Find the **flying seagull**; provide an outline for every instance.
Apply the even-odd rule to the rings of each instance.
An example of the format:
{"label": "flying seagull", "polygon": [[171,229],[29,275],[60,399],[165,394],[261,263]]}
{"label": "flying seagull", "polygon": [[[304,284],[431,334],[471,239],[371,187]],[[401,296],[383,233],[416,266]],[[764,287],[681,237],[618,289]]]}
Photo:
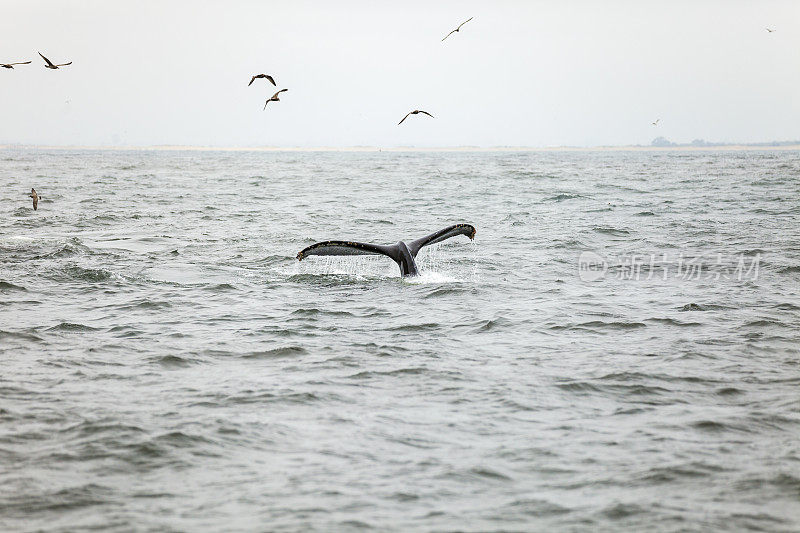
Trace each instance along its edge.
{"label": "flying seagull", "polygon": [[766,31],[769,31],[767,32],[771,33],[775,31],[774,29],[766,28],[765,27]]}
{"label": "flying seagull", "polygon": [[41,197],[38,195],[34,188],[33,189],[32,187],[31,192],[28,196],[33,199],[33,206],[34,210],[38,210],[38,202]]}
{"label": "flying seagull", "polygon": [[283,92],[288,91],[288,89],[281,89],[275,93],[268,99],[267,99],[265,103],[264,110],[266,109],[267,105],[270,101],[280,101],[279,96],[279,94]]}
{"label": "flying seagull", "polygon": [[58,69],[59,67],[66,66],[72,64],[72,62],[71,61],[67,63],[61,64],[54,64],[48,59],[39,52],[36,52],[44,59],[46,63],[45,68],[52,69]]}
{"label": "flying seagull", "polygon": [[276,86],[276,84],[272,76],[265,74],[260,74],[252,76],[251,80],[248,85],[248,86],[252,85],[252,84],[256,79],[265,78],[271,83],[275,86]]}
{"label": "flying seagull", "polygon": [[13,69],[15,64],[16,65],[31,64],[31,60],[26,62],[19,62],[4,64],[0,63],[0,67],[8,69]]}
{"label": "flying seagull", "polygon": [[660,120],[660,118],[658,119],[656,119],[656,121],[651,123],[652,125],[657,126]]}
{"label": "flying seagull", "polygon": [[453,30],[445,36],[442,40],[443,41],[451,35],[456,32],[459,32],[460,28],[465,24],[473,19],[475,17],[470,17],[469,19],[461,23],[457,28]]}
{"label": "flying seagull", "polygon": [[410,112],[397,124],[399,125],[403,123],[409,115],[422,113],[434,118],[431,114],[425,111],[421,110],[414,110]]}

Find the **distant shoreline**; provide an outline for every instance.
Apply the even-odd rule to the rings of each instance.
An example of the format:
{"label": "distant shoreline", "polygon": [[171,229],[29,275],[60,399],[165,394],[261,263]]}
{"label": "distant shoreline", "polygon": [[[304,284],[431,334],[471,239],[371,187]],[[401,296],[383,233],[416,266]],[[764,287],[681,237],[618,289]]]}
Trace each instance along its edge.
{"label": "distant shoreline", "polygon": [[466,146],[462,147],[380,147],[364,146],[342,147],[228,147],[172,145],[128,146],[34,145],[8,144],[0,146],[0,150],[89,150],[112,151],[212,151],[235,152],[406,152],[621,152],[625,151],[644,152],[692,152],[715,151],[793,151],[800,150],[800,144],[778,145],[738,144],[712,146],[646,146],[634,145],[630,146],[560,147],[535,147],[513,146],[479,147]]}

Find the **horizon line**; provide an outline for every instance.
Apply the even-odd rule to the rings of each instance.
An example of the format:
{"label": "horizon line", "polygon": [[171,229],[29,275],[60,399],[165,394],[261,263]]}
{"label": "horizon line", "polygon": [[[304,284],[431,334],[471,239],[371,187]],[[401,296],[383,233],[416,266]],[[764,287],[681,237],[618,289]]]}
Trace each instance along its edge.
{"label": "horizon line", "polygon": [[54,145],[11,143],[0,144],[0,150],[66,150],[131,151],[214,151],[237,152],[412,152],[568,152],[595,151],[753,151],[780,150],[785,151],[800,150],[800,141],[775,141],[771,143],[725,143],[700,146],[685,144],[677,144],[669,146],[635,145],[562,146],[546,146],[542,147],[509,145],[483,146],[464,145],[458,146],[370,146],[364,145],[342,146],[318,146],[314,147],[292,146],[224,146],[167,144],[155,145]]}

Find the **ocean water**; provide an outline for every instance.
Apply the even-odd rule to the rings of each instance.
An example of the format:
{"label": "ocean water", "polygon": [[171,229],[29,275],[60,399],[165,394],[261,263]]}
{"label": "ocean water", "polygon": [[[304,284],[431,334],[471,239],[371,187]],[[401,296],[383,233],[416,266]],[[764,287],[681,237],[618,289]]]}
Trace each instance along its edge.
{"label": "ocean water", "polygon": [[[701,531],[797,531],[800,527],[800,160],[799,152],[253,152],[2,150],[0,158],[0,525],[2,531]],[[318,240],[345,239],[382,243],[418,238],[457,221],[477,226],[474,243],[462,236],[422,250],[420,278],[401,279],[397,265],[383,257],[295,258],[297,251]],[[26,195],[32,186],[43,196],[35,213]]]}

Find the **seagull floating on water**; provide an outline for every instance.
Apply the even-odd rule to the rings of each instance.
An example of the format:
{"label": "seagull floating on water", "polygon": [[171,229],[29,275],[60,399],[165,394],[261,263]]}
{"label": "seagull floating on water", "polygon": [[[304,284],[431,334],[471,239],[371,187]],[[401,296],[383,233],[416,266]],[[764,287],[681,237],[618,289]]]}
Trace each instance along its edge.
{"label": "seagull floating on water", "polygon": [[46,63],[45,68],[52,69],[58,69],[59,67],[66,66],[72,64],[72,62],[71,61],[67,63],[61,64],[53,64],[49,59],[44,56],[39,52],[37,52],[45,61]]}
{"label": "seagull floating on water", "polygon": [[429,113],[425,111],[421,110],[414,110],[410,112],[397,124],[399,125],[403,123],[409,115],[422,113],[431,117],[431,118],[435,118],[434,116]]}
{"label": "seagull floating on water", "polygon": [[456,32],[459,32],[460,28],[465,24],[473,19],[475,17],[470,17],[469,19],[461,23],[457,28],[453,30],[445,36],[442,40],[443,41],[451,35]]}
{"label": "seagull floating on water", "polygon": [[257,79],[264,78],[266,79],[275,86],[276,86],[276,84],[272,76],[265,74],[259,74],[252,76],[252,77],[248,85],[249,86]]}
{"label": "seagull floating on water", "polygon": [[16,65],[20,65],[29,64],[32,62],[30,61],[26,61],[28,62],[18,62],[10,63],[6,64],[0,63],[0,67],[8,69],[13,69],[15,64]]}
{"label": "seagull floating on water", "polygon": [[38,202],[41,197],[38,195],[34,188],[33,189],[32,187],[31,192],[28,196],[32,198],[33,204],[33,209],[36,210],[38,209]]}
{"label": "seagull floating on water", "polygon": [[283,92],[288,91],[288,89],[281,89],[275,93],[268,99],[266,100],[265,104],[264,109],[266,109],[267,105],[270,101],[280,101],[279,96],[279,94]]}

